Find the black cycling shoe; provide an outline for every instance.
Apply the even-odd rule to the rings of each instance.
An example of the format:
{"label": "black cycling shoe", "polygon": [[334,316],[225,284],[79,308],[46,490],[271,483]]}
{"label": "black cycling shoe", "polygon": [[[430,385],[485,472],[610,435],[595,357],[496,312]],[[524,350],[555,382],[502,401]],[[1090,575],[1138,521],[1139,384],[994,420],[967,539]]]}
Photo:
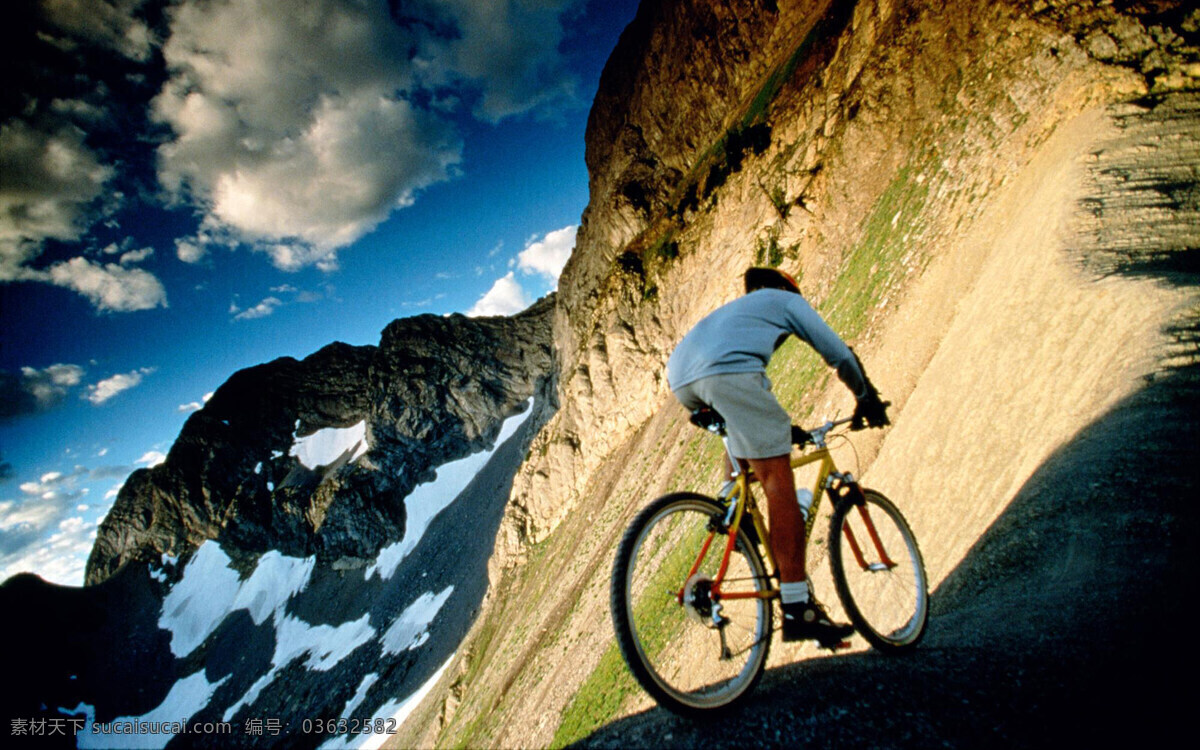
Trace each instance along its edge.
{"label": "black cycling shoe", "polygon": [[782,604],[783,616],[782,639],[786,642],[805,640],[816,640],[824,648],[833,649],[841,645],[842,641],[854,632],[853,625],[833,623],[817,601],[811,600],[807,602]]}

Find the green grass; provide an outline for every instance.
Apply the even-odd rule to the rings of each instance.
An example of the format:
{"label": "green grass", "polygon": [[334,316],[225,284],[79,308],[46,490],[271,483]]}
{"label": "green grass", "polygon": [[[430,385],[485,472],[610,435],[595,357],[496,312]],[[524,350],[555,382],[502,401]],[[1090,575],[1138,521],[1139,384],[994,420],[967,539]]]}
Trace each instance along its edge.
{"label": "green grass", "polygon": [[564,712],[561,722],[550,744],[550,748],[561,748],[585,737],[611,721],[627,697],[640,688],[627,667],[614,641],[606,650],[596,668],[588,677]]}
{"label": "green grass", "polygon": [[[686,578],[704,539],[709,533],[703,525],[677,528],[702,517],[693,513],[683,513],[671,518],[670,525],[658,528],[653,538],[646,541],[639,559],[643,564],[658,563],[658,568],[651,568],[652,576],[639,585],[641,594],[633,604],[633,616],[642,648],[653,659],[678,638],[687,620],[678,601],[664,592],[677,590]],[[552,749],[562,747],[585,737],[612,720],[628,696],[640,689],[627,667],[616,644],[612,643],[564,711],[559,727],[551,744]],[[717,565],[720,553],[706,557],[706,564]],[[673,545],[664,551],[662,545]]]}
{"label": "green grass", "polygon": [[874,310],[904,275],[904,269],[900,261],[913,251],[924,227],[924,216],[932,180],[921,176],[927,173],[917,167],[904,166],[877,201],[865,223],[862,236],[847,256],[842,269],[826,301],[823,312],[828,322],[843,338],[852,339],[862,333]]}

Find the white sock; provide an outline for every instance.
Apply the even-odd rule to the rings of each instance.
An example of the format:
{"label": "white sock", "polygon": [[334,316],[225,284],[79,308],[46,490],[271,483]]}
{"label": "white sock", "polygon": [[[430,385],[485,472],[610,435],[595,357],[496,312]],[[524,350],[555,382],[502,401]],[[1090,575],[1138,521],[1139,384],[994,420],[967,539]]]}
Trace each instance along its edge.
{"label": "white sock", "polygon": [[801,603],[808,602],[810,598],[809,587],[807,579],[796,582],[783,582],[780,584],[781,602],[784,604]]}

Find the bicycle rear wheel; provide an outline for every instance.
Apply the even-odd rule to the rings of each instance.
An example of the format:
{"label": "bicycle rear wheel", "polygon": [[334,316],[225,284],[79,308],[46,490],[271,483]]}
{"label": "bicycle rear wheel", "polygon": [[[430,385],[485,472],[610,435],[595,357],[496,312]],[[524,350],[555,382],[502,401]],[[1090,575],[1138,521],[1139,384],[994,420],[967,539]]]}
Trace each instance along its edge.
{"label": "bicycle rear wheel", "polygon": [[[718,528],[726,510],[714,500],[694,493],[677,493],[658,498],[635,518],[620,543],[611,579],[611,607],[618,644],[628,666],[643,688],[661,705],[679,714],[696,714],[730,705],[748,693],[765,669],[771,633],[772,602],[765,597],[734,599],[711,596],[711,581],[716,578],[729,535]],[[721,590],[725,592],[763,593],[771,587],[761,556],[745,531],[739,530]],[[713,620],[714,607],[718,612],[719,626]]]}
{"label": "bicycle rear wheel", "polygon": [[863,489],[863,503],[843,502],[836,507],[831,522],[829,544],[832,571],[839,598],[856,629],[878,650],[889,652],[903,651],[916,645],[924,633],[928,616],[927,581],[923,563],[914,535],[898,509],[879,492]]}

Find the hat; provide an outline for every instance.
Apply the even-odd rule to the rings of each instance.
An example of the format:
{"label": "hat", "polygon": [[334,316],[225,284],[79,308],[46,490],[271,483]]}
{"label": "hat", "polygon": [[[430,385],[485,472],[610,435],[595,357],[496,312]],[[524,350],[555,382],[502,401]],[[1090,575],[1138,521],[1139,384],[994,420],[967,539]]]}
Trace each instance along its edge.
{"label": "hat", "polygon": [[799,285],[792,276],[780,270],[766,267],[751,267],[744,273],[744,279],[746,294],[764,288],[779,289],[800,294]]}

